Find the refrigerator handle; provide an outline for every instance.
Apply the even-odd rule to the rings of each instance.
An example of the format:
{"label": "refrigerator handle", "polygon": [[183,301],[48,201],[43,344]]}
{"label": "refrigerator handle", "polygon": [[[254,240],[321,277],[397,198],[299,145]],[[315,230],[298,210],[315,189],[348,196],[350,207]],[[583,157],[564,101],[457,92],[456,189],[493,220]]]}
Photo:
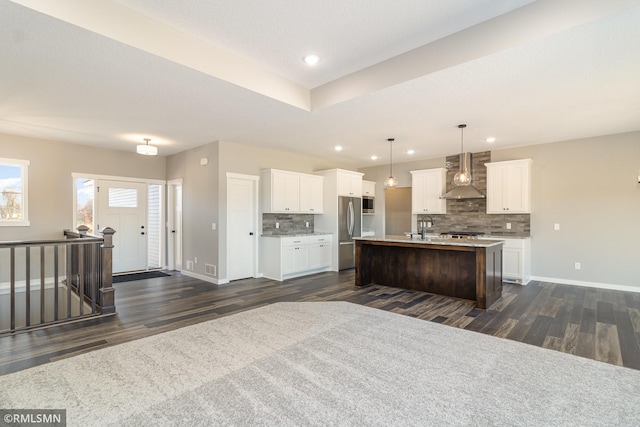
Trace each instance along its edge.
{"label": "refrigerator handle", "polygon": [[350,238],[354,237],[353,236],[354,227],[355,219],[353,201],[349,200],[349,216],[350,222],[348,226],[349,234]]}

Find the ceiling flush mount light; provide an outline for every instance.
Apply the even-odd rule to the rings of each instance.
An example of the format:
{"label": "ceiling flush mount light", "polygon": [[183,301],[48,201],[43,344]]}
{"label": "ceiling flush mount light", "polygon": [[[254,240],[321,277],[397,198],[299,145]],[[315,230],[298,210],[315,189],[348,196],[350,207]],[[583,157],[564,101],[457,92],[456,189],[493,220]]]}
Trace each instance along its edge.
{"label": "ceiling flush mount light", "polygon": [[389,165],[390,171],[389,177],[385,180],[384,184],[385,186],[385,190],[390,189],[395,189],[397,186],[397,181],[393,175],[392,170],[392,147],[394,140],[394,138],[388,138],[387,141],[389,142],[390,150],[390,161]]}
{"label": "ceiling flush mount light", "polygon": [[307,65],[312,66],[314,66],[318,64],[319,60],[320,59],[318,55],[312,54],[311,54],[304,57],[304,61]]}
{"label": "ceiling flush mount light", "polygon": [[377,160],[378,158],[378,156],[377,155],[373,155],[369,158],[372,160]]}
{"label": "ceiling flush mount light", "polygon": [[334,145],[334,150],[340,152],[338,151],[342,151],[343,147],[339,145],[335,146]]}
{"label": "ceiling flush mount light", "polygon": [[158,150],[157,146],[149,145],[150,138],[144,138],[145,144],[138,145],[136,150],[138,154],[150,156],[154,156],[158,154]]}
{"label": "ceiling flush mount light", "polygon": [[494,137],[489,137],[484,140],[488,143],[492,143],[496,141],[496,138]]}
{"label": "ceiling flush mount light", "polygon": [[410,149],[405,152],[409,155],[411,155],[415,154],[415,150],[411,149]]}

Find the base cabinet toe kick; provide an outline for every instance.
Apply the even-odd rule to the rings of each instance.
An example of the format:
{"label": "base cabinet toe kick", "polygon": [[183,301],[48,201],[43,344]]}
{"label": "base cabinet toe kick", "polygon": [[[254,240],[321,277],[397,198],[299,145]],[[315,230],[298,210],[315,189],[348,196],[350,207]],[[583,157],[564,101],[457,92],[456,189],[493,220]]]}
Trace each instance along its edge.
{"label": "base cabinet toe kick", "polygon": [[487,309],[502,297],[502,242],[476,239],[461,239],[457,242],[450,239],[441,239],[415,240],[399,236],[374,237],[357,238],[355,258],[356,263],[355,284],[359,286],[374,284],[421,291],[475,301],[479,309]]}

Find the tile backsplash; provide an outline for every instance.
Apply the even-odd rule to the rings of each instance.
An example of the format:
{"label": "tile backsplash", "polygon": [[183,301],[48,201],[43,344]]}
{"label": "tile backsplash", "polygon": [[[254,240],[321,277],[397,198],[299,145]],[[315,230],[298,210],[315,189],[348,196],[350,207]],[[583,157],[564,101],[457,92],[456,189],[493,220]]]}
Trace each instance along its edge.
{"label": "tile backsplash", "polygon": [[[265,214],[262,215],[262,235],[291,235],[305,233],[314,233],[314,214]],[[279,228],[276,228],[276,223],[279,223]],[[307,222],[310,226],[307,227]]]}
{"label": "tile backsplash", "polygon": [[[480,231],[490,234],[525,236],[530,235],[530,214],[486,214],[486,199],[470,199],[468,200],[447,200],[447,214],[432,215],[434,222],[432,228],[427,229],[429,233],[439,233],[449,231]],[[471,166],[472,184],[485,195],[487,191],[487,172],[485,164],[491,162],[491,151],[472,153]],[[446,191],[452,190],[454,177],[460,166],[460,155],[454,155],[446,157],[447,169],[446,181],[447,185]],[[418,218],[418,230],[423,216],[421,214]],[[511,229],[506,229],[506,223],[511,223]]]}

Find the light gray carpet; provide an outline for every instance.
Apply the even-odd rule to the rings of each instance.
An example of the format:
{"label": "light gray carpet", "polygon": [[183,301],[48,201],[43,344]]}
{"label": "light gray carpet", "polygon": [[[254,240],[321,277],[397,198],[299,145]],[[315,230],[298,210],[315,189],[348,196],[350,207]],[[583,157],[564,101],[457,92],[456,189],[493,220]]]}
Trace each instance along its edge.
{"label": "light gray carpet", "polygon": [[311,425],[387,426],[516,425],[640,425],[640,372],[523,344],[344,302],[280,303],[101,350],[0,377],[0,408],[67,408],[68,426],[111,425],[115,426],[280,425],[300,426]]}

